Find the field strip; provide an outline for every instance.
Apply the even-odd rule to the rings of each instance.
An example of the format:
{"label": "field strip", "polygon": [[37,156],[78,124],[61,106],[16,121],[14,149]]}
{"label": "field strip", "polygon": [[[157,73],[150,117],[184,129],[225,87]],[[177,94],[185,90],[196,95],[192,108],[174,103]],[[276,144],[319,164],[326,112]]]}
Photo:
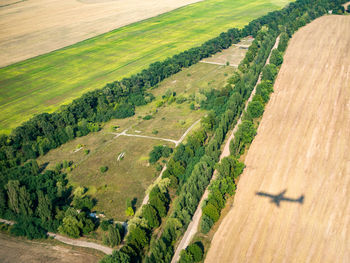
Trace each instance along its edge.
{"label": "field strip", "polygon": [[[109,247],[104,246],[93,242],[84,241],[75,239],[72,239],[55,233],[47,232],[48,236],[52,237],[57,240],[63,243],[75,246],[90,248],[98,250],[103,252],[106,254],[112,254],[113,249]],[[15,222],[3,219],[0,218],[0,222],[10,225],[13,225],[14,223]]]}
{"label": "field strip", "polygon": [[[204,0],[152,18],[122,27],[102,35],[97,36],[53,52],[14,64],[0,69],[0,84],[1,88],[0,101],[0,132],[8,134],[14,128],[34,115],[45,112],[52,112],[59,109],[61,105],[70,103],[74,99],[89,91],[101,88],[106,84],[140,72],[152,63],[163,60],[190,48],[195,47],[231,28],[241,28],[252,20],[274,10],[280,9],[287,4],[289,0],[238,0],[233,2],[229,0]],[[63,21],[72,24],[72,13],[77,11],[63,8],[72,2],[54,0],[47,3],[51,9],[70,19],[60,19],[43,12],[50,19],[59,24]],[[109,10],[108,6],[113,4],[113,8],[119,8],[118,1],[105,3],[103,7],[88,11],[95,17],[102,16],[101,23],[110,15],[115,16],[113,9]],[[27,23],[36,19],[36,15],[32,15],[25,19],[21,19],[26,22],[22,27],[15,23],[11,23],[15,34],[22,30],[31,30],[32,25],[42,25],[46,31],[47,23]],[[22,2],[7,8],[27,7],[28,12],[38,12],[30,5],[40,5],[44,0]],[[31,49],[35,52],[42,49],[27,45],[28,41],[21,41],[12,37],[13,43],[6,44],[7,47],[20,43],[25,44],[25,48]],[[71,36],[76,37],[83,32],[65,29],[67,35],[62,40],[72,40]],[[0,20],[10,23],[6,15],[2,15],[1,10],[6,8],[0,8]],[[0,47],[0,56],[11,56],[10,52],[6,52]],[[86,26],[93,28],[96,23],[86,22]],[[138,0],[122,2],[130,6]],[[24,49],[16,48],[16,54],[20,51],[25,53]],[[112,17],[111,24],[119,18]],[[50,33],[46,32],[45,37],[50,38]],[[9,37],[7,33],[0,36]],[[107,13],[101,12],[107,8]]]}
{"label": "field strip", "polygon": [[[217,174],[217,170],[215,170],[213,174],[212,178],[201,199],[196,210],[188,227],[184,235],[176,249],[175,253],[172,259],[171,263],[176,263],[179,259],[181,251],[187,247],[195,234],[196,234],[200,221],[202,214],[202,204],[207,198],[209,194],[209,187],[212,181],[216,180]],[[242,114],[237,123],[231,133],[228,139],[220,156],[220,162],[224,158],[230,155],[229,146],[232,139],[234,139],[234,135],[242,121]],[[244,111],[242,113],[247,109],[249,103],[255,95],[257,85],[260,83],[261,79],[262,73],[260,73],[258,80],[249,98],[246,103]],[[279,41],[279,36],[278,36],[274,45],[271,51],[274,49],[277,48]],[[269,63],[270,55],[271,57],[271,52],[265,64],[265,65]]]}
{"label": "field strip", "polygon": [[[238,182],[233,204],[221,222],[213,237],[205,262],[311,262],[315,263],[338,262],[350,262],[350,207],[348,202],[350,195],[350,129],[350,52],[349,48],[350,34],[350,15],[325,15],[300,28],[291,38],[284,56],[284,61],[280,69],[274,85],[274,91],[266,106],[255,137],[245,156],[245,168]],[[304,203],[288,202],[288,198],[279,206],[260,196],[261,192],[274,196],[286,191],[289,197],[305,196]]]}

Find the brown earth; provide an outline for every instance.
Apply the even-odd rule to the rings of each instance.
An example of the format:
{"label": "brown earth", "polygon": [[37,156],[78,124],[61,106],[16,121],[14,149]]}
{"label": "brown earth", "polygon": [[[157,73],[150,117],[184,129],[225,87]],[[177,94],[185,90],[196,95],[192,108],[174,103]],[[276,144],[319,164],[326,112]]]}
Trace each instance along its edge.
{"label": "brown earth", "polygon": [[87,252],[82,249],[72,248],[69,246],[64,246],[55,244],[54,241],[47,241],[43,242],[35,241],[31,241],[20,238],[16,238],[5,234],[0,233],[0,262],[7,263],[15,263],[19,262],[34,263],[42,263],[46,262],[59,263],[96,263],[102,258],[102,254],[95,254]]}
{"label": "brown earth", "polygon": [[1,67],[55,50],[112,30],[122,26],[152,17],[201,0],[149,0],[145,1],[133,0],[69,0],[16,0],[0,0],[0,67]]}
{"label": "brown earth", "polygon": [[[292,38],[284,58],[284,62],[275,84],[275,91],[267,106],[256,136],[248,152],[246,159],[246,168],[239,182],[233,206],[215,234],[205,262],[350,262],[350,91],[350,16],[324,16],[299,30]],[[288,189],[284,197],[295,198],[304,195],[304,203],[282,201],[279,207],[272,203],[270,198],[256,195],[257,190],[276,195],[285,189]]]}

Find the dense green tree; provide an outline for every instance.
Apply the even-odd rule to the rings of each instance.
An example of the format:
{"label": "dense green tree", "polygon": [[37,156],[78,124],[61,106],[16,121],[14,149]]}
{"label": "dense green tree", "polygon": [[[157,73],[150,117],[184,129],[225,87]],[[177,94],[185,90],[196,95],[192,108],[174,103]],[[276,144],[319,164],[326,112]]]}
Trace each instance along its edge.
{"label": "dense green tree", "polygon": [[104,240],[103,240],[106,245],[113,247],[119,245],[121,242],[121,236],[120,232],[118,228],[112,225],[109,225],[108,228],[108,233],[104,236]]}
{"label": "dense green tree", "polygon": [[268,64],[263,68],[262,75],[262,80],[266,80],[274,82],[274,80],[277,74],[277,69],[275,65],[273,64]]}
{"label": "dense green tree", "polygon": [[100,262],[101,263],[130,263],[131,261],[130,256],[122,251],[114,250],[112,254],[112,255],[105,256]]}
{"label": "dense green tree", "polygon": [[36,212],[43,222],[52,220],[53,215],[52,210],[52,203],[47,194],[46,196],[42,191],[39,191],[38,194],[38,204]]}
{"label": "dense green tree", "polygon": [[263,116],[262,115],[264,111],[264,105],[259,101],[251,101],[248,105],[247,109],[247,113],[253,118],[257,118],[261,116]]}
{"label": "dense green tree", "polygon": [[281,52],[278,51],[278,49],[273,49],[271,55],[270,59],[270,63],[271,63],[277,66],[277,67],[281,65],[283,62],[283,57],[281,53]]}
{"label": "dense green tree", "polygon": [[147,204],[143,206],[142,211],[142,216],[146,219],[147,223],[151,229],[159,226],[159,218],[157,214],[157,211],[151,205]]}

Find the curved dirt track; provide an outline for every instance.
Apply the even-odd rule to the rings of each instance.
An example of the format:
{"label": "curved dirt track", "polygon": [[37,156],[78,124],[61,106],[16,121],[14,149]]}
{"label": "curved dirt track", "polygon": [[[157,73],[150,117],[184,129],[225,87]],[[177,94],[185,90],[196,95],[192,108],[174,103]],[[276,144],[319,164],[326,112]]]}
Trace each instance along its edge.
{"label": "curved dirt track", "polygon": [[[255,138],[246,157],[246,168],[239,182],[233,207],[223,221],[213,239],[205,262],[350,262],[350,82],[350,16],[325,16],[300,29],[293,37],[284,58],[284,62],[275,84],[275,91],[267,107]],[[271,194],[277,194],[287,188],[285,197],[297,198],[301,195],[305,195],[304,204],[282,201],[279,207],[270,202],[269,198],[257,196],[256,191],[262,191]]]}

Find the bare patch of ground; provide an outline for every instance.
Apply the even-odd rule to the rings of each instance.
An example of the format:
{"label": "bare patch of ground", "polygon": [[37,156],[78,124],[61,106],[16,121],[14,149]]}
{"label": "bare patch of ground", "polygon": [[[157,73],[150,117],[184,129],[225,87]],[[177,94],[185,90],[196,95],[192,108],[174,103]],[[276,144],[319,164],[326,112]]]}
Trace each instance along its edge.
{"label": "bare patch of ground", "polygon": [[48,262],[57,263],[93,263],[97,262],[102,258],[102,254],[98,253],[86,252],[86,249],[71,248],[70,246],[64,246],[58,245],[53,241],[47,241],[43,242],[26,240],[21,238],[17,238],[4,234],[0,233],[0,262],[7,263],[15,263],[19,262],[36,263]]}
{"label": "bare patch of ground", "polygon": [[244,57],[249,47],[254,39],[249,37],[242,39],[237,45],[233,45],[229,48],[224,50],[223,51],[216,54],[211,57],[204,59],[200,62],[205,63],[220,65],[227,65],[227,63],[231,66],[235,66],[237,67],[240,62]]}
{"label": "bare patch of ground", "polygon": [[0,5],[0,67],[53,51],[75,43],[132,23],[146,19],[198,1],[200,0],[150,0],[146,1],[132,0],[83,0],[79,1],[75,0],[68,1],[54,0],[30,0],[24,1],[16,0],[1,0]]}
{"label": "bare patch of ground", "polygon": [[[284,62],[275,84],[275,92],[267,106],[256,136],[248,152],[246,159],[246,168],[240,179],[233,206],[221,224],[211,243],[206,262],[350,262],[350,207],[349,203],[350,193],[350,58],[350,16],[324,16],[301,29],[293,36],[284,58]],[[295,202],[281,201],[279,208],[267,198],[256,195],[257,191],[277,194],[287,188],[285,197],[294,198],[304,195],[303,205]]]}

